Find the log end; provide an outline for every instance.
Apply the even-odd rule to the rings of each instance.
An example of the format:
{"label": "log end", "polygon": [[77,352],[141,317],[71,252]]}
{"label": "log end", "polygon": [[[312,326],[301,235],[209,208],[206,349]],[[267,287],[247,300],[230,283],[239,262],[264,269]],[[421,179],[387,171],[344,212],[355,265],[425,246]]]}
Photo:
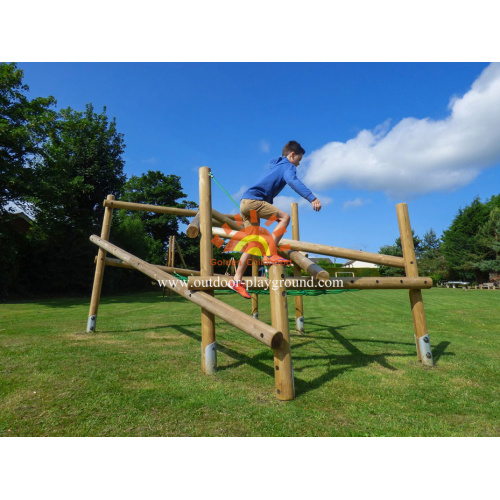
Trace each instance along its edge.
{"label": "log end", "polygon": [[190,238],[192,239],[198,237],[199,233],[199,228],[195,226],[189,226],[186,231],[186,235]]}
{"label": "log end", "polygon": [[280,345],[283,340],[283,336],[282,332],[278,332],[272,337],[271,342],[271,346],[273,349],[277,349]]}
{"label": "log end", "polygon": [[323,270],[317,274],[315,279],[318,280],[326,281],[330,279],[330,275],[327,271]]}

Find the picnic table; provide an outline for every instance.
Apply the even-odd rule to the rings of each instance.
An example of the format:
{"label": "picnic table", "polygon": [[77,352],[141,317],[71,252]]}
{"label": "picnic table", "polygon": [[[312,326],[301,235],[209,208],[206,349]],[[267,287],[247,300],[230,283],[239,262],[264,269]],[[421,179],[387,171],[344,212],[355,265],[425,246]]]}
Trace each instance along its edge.
{"label": "picnic table", "polygon": [[446,287],[448,288],[464,287],[468,287],[471,283],[472,282],[460,281],[447,281],[449,282],[445,282]]}

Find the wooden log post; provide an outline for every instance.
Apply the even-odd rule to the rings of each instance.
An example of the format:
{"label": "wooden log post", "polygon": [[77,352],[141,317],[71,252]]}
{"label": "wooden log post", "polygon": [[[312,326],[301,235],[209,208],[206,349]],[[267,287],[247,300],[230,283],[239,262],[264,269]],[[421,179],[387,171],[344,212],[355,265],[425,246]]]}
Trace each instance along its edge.
{"label": "wooden log post", "polygon": [[[96,265],[92,292],[86,333],[95,332],[97,316],[99,305],[105,266],[106,252],[103,248],[99,248]],[[111,225],[113,208],[107,207],[105,209],[101,234],[101,238],[105,240],[109,240]],[[111,201],[115,199],[114,195],[108,195],[106,199]]]}
{"label": "wooden log post", "polygon": [[[433,366],[433,360],[430,342],[424,309],[421,289],[409,289],[409,295],[415,333],[415,337],[417,352],[419,359],[424,365]],[[396,205],[397,215],[406,274],[407,278],[418,278],[419,275],[413,241],[413,237],[409,218],[408,207],[406,203],[401,203]]]}
{"label": "wooden log post", "polygon": [[171,236],[169,236],[168,241],[168,245],[167,256],[165,264],[168,266],[170,266],[171,254]]}
{"label": "wooden log post", "polygon": [[[167,267],[174,267],[171,265],[171,261],[172,241],[172,236],[169,236],[168,248],[167,259],[166,261]],[[168,298],[172,297],[172,293],[168,288],[164,287],[163,294],[164,298],[166,294]]]}
{"label": "wooden log post", "polygon": [[273,350],[274,354],[274,361],[275,383],[276,395],[279,400],[286,401],[291,400],[295,398],[295,393],[293,367],[291,356],[290,335],[289,329],[287,299],[286,288],[284,284],[285,274],[285,268],[281,265],[272,265],[269,269],[269,280],[273,283],[269,290],[270,298],[272,325],[283,334],[283,338],[279,346]]}
{"label": "wooden log post", "polygon": [[181,248],[176,239],[175,242],[176,248],[182,263],[185,269],[187,269],[187,265],[186,264],[182,253]]}
{"label": "wooden log post", "polygon": [[[175,267],[175,235],[174,235],[170,238],[172,238],[171,242],[172,246],[171,251],[171,261],[170,265],[171,267]],[[170,297],[174,296],[173,295],[173,293],[170,289],[169,294]]]}
{"label": "wooden log post", "polygon": [[[257,293],[253,293],[252,295],[251,293],[252,309],[252,316],[257,319],[258,319],[258,295]],[[253,258],[252,265],[252,277],[258,277],[259,275],[259,264],[257,260]]]}
{"label": "wooden log post", "polygon": [[[304,319],[303,296],[297,295],[295,298],[295,310],[296,326],[296,330],[298,334],[304,334]],[[292,203],[291,206],[292,237],[293,240],[300,240],[299,231],[298,207],[298,203]],[[294,263],[294,277],[301,277],[301,269],[298,265]]]}
{"label": "wooden log post", "polygon": [[[211,189],[210,168],[205,166],[199,169],[199,200],[200,230],[201,234],[200,243],[200,268],[201,276],[209,276],[213,274],[212,255],[212,212]],[[217,358],[215,332],[215,315],[204,308],[201,309],[202,362],[202,369],[205,374],[214,374],[217,370]],[[214,293],[212,290],[207,293],[213,297]]]}

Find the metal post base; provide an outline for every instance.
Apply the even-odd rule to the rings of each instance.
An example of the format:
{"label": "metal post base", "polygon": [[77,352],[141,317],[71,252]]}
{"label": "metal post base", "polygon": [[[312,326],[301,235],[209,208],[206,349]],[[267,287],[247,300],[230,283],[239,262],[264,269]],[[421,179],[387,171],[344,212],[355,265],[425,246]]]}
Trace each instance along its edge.
{"label": "metal post base", "polygon": [[217,357],[216,342],[214,342],[205,347],[205,374],[215,374],[217,370]]}
{"label": "metal post base", "polygon": [[418,346],[420,351],[422,363],[427,366],[433,366],[434,364],[433,359],[430,342],[429,334],[426,335],[418,339]]}
{"label": "metal post base", "polygon": [[305,332],[304,327],[304,317],[302,316],[297,318],[296,319],[296,329],[297,333],[302,334]]}
{"label": "metal post base", "polygon": [[87,333],[90,333],[95,332],[96,326],[96,315],[91,315],[93,316],[89,316],[87,326]]}

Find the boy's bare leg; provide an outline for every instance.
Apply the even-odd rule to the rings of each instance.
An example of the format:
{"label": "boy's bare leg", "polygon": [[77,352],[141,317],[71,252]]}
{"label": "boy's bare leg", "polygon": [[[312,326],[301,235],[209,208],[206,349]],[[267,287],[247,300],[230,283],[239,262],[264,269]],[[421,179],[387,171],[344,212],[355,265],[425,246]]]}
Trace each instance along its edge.
{"label": "boy's bare leg", "polygon": [[[278,249],[278,245],[285,231],[282,230],[289,226],[290,221],[290,217],[287,213],[280,210],[278,214],[277,219],[278,223],[272,234],[272,236],[276,246],[276,249]],[[241,256],[236,273],[234,279],[236,281],[240,281],[243,277],[246,270],[248,266],[248,262],[256,257],[249,253],[244,252]]]}
{"label": "boy's bare leg", "polygon": [[288,226],[290,221],[290,217],[287,213],[280,210],[277,217],[278,223],[272,234],[274,241],[276,245],[276,249],[278,249],[278,245],[284,233],[283,229],[286,229]]}
{"label": "boy's bare leg", "polygon": [[248,261],[253,259],[255,257],[251,254],[247,252],[243,253],[240,259],[236,273],[234,279],[236,281],[241,281],[246,270],[248,265]]}

